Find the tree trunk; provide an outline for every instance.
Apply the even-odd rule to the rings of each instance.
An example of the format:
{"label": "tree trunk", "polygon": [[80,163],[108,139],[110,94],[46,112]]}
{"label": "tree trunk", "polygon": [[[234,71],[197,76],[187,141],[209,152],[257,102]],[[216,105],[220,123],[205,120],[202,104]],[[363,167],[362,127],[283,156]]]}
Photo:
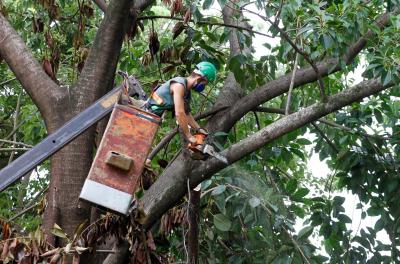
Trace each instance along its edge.
{"label": "tree trunk", "polygon": [[198,238],[199,230],[200,208],[200,201],[201,191],[191,190],[189,196],[188,219],[189,224],[188,237],[188,264],[198,264]]}

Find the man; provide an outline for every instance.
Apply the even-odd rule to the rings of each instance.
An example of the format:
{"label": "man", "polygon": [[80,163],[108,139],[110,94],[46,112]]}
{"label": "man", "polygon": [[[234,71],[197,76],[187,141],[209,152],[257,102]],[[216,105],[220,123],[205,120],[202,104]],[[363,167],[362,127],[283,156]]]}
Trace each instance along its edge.
{"label": "man", "polygon": [[196,131],[205,132],[194,119],[190,112],[191,89],[197,92],[202,92],[207,84],[215,80],[217,71],[214,65],[209,62],[204,61],[197,64],[194,71],[187,78],[180,77],[176,77],[166,82],[157,88],[151,95],[144,108],[148,111],[161,116],[165,110],[175,110],[175,114],[177,122],[187,140],[192,143],[196,143],[196,138],[190,133],[189,126]]}

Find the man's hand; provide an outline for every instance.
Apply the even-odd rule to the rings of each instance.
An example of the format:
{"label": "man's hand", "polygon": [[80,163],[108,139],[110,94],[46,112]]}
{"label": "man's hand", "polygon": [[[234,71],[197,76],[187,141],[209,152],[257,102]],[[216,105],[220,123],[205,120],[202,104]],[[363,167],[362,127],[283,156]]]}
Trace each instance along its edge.
{"label": "man's hand", "polygon": [[193,135],[189,135],[187,136],[186,136],[188,141],[193,144],[197,142],[197,140]]}

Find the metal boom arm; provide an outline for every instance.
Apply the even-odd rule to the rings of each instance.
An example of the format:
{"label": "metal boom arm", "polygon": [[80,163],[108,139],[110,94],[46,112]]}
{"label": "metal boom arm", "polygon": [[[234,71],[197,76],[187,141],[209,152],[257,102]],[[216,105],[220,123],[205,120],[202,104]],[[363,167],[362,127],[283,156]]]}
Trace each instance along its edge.
{"label": "metal boom arm", "polygon": [[[110,113],[118,99],[122,85],[112,90],[86,109],[74,117],[55,132],[48,136],[33,148],[28,151],[0,171],[0,192],[6,188],[27,173],[33,169],[50,156],[59,150],[90,127],[109,113]],[[133,93],[139,94],[139,98],[145,95],[138,81],[133,77],[129,77],[129,84],[133,91]]]}

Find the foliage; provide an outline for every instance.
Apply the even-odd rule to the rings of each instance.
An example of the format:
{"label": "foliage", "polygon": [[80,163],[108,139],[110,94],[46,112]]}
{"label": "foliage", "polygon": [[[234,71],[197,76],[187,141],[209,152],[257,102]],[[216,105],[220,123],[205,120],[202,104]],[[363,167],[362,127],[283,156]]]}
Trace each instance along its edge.
{"label": "foliage", "polygon": [[[200,258],[202,263],[386,263],[399,261],[400,210],[397,204],[399,181],[399,86],[363,101],[355,103],[326,117],[330,124],[318,122],[285,135],[216,175],[202,184],[202,214],[200,226]],[[222,25],[220,12],[214,15],[212,9],[230,2],[207,0],[195,3],[175,0],[158,2],[142,13],[136,26],[131,29],[122,48],[118,67],[137,76],[149,92],[154,85],[177,75],[187,76],[199,60],[212,60],[219,69],[219,82],[207,90],[204,96],[194,95],[193,106],[194,112],[202,112],[213,105],[227,75],[232,72],[245,94],[292,71],[296,53],[293,47],[268,20],[272,20],[314,63],[331,57],[339,59],[343,70],[323,79],[327,94],[336,94],[355,82],[349,78],[352,71],[362,66],[364,79],[379,78],[383,84],[398,83],[400,15],[392,16],[390,25],[382,31],[372,23],[382,13],[399,5],[399,1],[310,1],[300,0],[278,1],[237,1],[233,8],[258,17],[270,38],[263,44],[266,53],[258,56],[253,48],[250,54],[241,53],[230,57],[228,45],[229,34],[235,31],[241,49],[250,48],[260,41],[260,34]],[[101,11],[94,7],[92,1],[36,1],[19,0],[15,1],[3,1],[2,11],[27,44],[50,77],[71,90],[79,75],[102,17]],[[53,229],[54,233],[66,240],[68,246],[52,251],[47,257],[58,257],[64,254],[94,247],[94,240],[105,240],[107,231],[123,238],[128,233],[132,255],[146,263],[148,257],[167,258],[171,261],[185,261],[186,202],[165,213],[154,236],[136,228],[129,220],[107,215],[94,225],[84,230],[85,238],[81,241],[66,237],[60,228]],[[47,163],[38,169],[40,176],[31,178],[27,187],[19,182],[0,194],[0,216],[6,220],[2,222],[3,256],[16,259],[18,250],[30,248],[29,256],[38,259],[50,248],[38,240],[40,217],[44,204],[41,199],[47,185]],[[32,145],[37,144],[46,134],[45,127],[37,109],[15,80],[2,85],[0,93],[0,137],[6,140],[13,129],[13,116],[16,111],[18,96],[22,94],[20,114],[21,125],[16,135],[17,141]],[[228,135],[225,147],[244,138],[279,119],[279,115],[250,112],[239,121]],[[357,195],[363,220],[376,217],[377,221],[374,227],[351,230],[352,219],[344,207],[345,198],[336,192],[346,189]],[[289,106],[295,111],[321,100],[315,83],[305,85],[295,92]],[[346,66],[343,57],[350,45],[370,29],[377,34],[368,40],[368,48],[359,59]],[[310,171],[309,157],[315,154],[330,167],[332,173],[328,179],[313,177]],[[173,139],[155,161],[171,160],[180,148],[179,139]],[[8,220],[23,210],[18,194],[22,191],[26,193],[22,204],[33,206],[37,211],[29,211],[10,223]],[[156,138],[156,143],[175,126],[175,121],[170,118],[165,121]],[[287,95],[270,100],[264,107],[284,108],[287,102]],[[9,237],[10,224],[20,233],[31,237],[27,240]],[[2,62],[0,71],[4,81],[12,79],[11,71]],[[144,19],[153,15],[170,15],[183,21],[168,19]],[[10,152],[0,152],[1,168],[8,163]],[[388,234],[390,242],[381,241],[378,234],[382,230]],[[309,61],[300,55],[299,67],[309,67]],[[13,144],[0,143],[2,147],[12,148]],[[156,172],[163,169],[153,162]],[[134,39],[130,39],[134,30],[138,33]],[[38,253],[30,243],[38,246]],[[15,152],[15,159],[21,153]]]}

